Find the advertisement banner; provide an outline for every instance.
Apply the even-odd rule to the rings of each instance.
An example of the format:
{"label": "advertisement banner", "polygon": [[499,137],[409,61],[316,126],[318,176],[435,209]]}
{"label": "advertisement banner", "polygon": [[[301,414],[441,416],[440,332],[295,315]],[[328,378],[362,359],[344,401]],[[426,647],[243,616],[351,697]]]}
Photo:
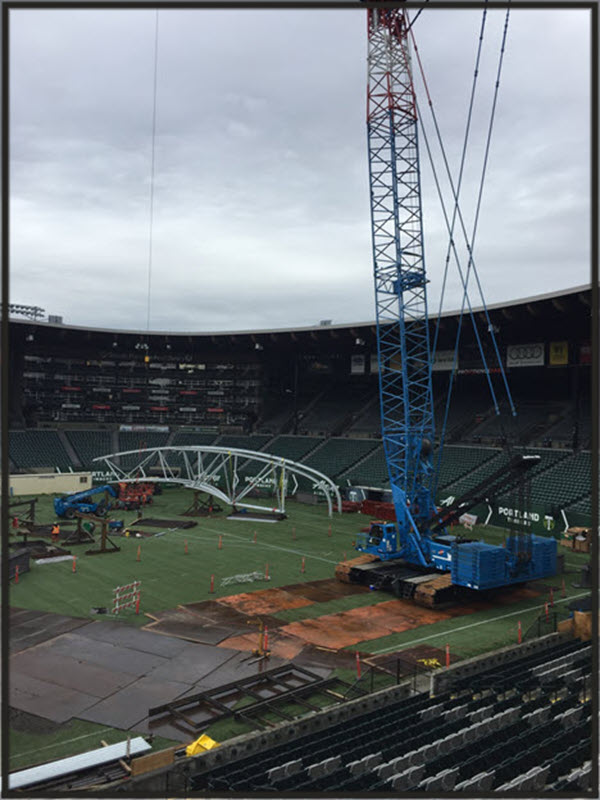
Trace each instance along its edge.
{"label": "advertisement banner", "polygon": [[119,431],[124,432],[163,432],[168,433],[170,429],[168,426],[162,425],[156,425],[148,424],[150,425],[130,424],[121,424],[119,427]]}
{"label": "advertisement banner", "polygon": [[560,519],[549,513],[550,509],[542,505],[532,504],[528,511],[524,512],[513,505],[495,504],[491,507],[493,512],[488,524],[506,528],[519,528],[529,532],[541,535],[554,536],[558,537],[563,526]]}
{"label": "advertisement banner", "polygon": [[351,356],[351,364],[350,373],[353,375],[361,374],[365,374],[365,356],[361,354],[356,354]]}
{"label": "advertisement banner", "polygon": [[507,354],[506,363],[507,367],[519,367],[544,366],[544,343],[531,343],[533,344],[513,345],[507,346]]}
{"label": "advertisement banner", "polygon": [[[454,350],[438,350],[435,354],[432,366],[432,371],[449,371],[453,369],[454,361]],[[459,358],[457,357],[456,365],[455,368],[458,369],[459,363]]]}
{"label": "advertisement banner", "polygon": [[559,342],[551,342],[549,346],[549,364],[552,366],[567,365],[569,360],[567,355],[569,354],[567,341],[563,341]]}

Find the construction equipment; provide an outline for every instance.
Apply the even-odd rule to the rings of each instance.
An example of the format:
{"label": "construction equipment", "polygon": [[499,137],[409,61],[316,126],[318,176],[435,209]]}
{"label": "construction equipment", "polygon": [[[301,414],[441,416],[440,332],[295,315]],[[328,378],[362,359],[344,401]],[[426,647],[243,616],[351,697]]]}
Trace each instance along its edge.
{"label": "construction equipment", "polygon": [[[503,548],[449,534],[445,528],[471,507],[493,495],[496,490],[518,485],[539,459],[516,455],[507,466],[442,513],[435,507],[433,494],[437,471],[433,466],[434,418],[432,364],[423,245],[416,97],[414,89],[409,48],[409,18],[406,9],[370,7],[367,11],[369,44],[367,113],[372,233],[376,303],[382,435],[397,522],[373,522],[369,531],[357,538],[356,549],[377,559],[377,563],[344,562],[337,570],[341,579],[391,589],[401,596],[421,597],[430,606],[456,586],[482,590],[556,574],[556,541],[526,533],[511,535]],[[440,581],[439,571],[449,574]]]}
{"label": "construction equipment", "polygon": [[[99,517],[104,516],[111,507],[109,497],[117,498],[117,493],[111,485],[103,485],[80,492],[54,498],[54,509],[57,516],[68,519],[72,519],[76,516],[76,512],[87,514],[93,514]],[[104,498],[98,501],[93,501],[90,499],[99,494],[104,494]]]}

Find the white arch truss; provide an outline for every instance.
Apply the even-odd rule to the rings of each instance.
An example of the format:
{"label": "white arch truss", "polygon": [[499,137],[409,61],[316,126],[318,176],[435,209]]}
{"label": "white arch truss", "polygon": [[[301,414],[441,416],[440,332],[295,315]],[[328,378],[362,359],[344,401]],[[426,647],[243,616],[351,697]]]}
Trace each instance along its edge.
{"label": "white arch truss", "polygon": [[[337,504],[337,510],[341,513],[341,497],[337,485],[326,475],[310,467],[276,455],[244,449],[209,446],[171,446],[125,451],[97,457],[93,461],[102,463],[115,481],[122,482],[140,481],[162,483],[178,483],[193,489],[203,491],[230,505],[264,510],[264,506],[253,505],[242,501],[256,488],[268,485],[274,488],[278,507],[273,511],[285,513],[285,501],[290,477],[300,476],[309,480],[314,490],[322,491],[328,503],[328,514],[332,516],[334,499]],[[135,466],[125,468],[115,461],[125,456],[137,456]],[[253,474],[240,475],[240,467],[257,462],[260,466]]]}

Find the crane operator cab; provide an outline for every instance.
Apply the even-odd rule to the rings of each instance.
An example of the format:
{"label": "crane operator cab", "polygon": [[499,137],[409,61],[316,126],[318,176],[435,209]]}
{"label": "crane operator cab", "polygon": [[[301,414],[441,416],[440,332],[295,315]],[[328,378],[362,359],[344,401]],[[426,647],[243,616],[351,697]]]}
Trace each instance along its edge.
{"label": "crane operator cab", "polygon": [[397,555],[397,537],[396,524],[392,522],[378,521],[373,521],[370,525],[368,532],[357,535],[356,544],[356,549],[361,552],[370,553],[383,560]]}

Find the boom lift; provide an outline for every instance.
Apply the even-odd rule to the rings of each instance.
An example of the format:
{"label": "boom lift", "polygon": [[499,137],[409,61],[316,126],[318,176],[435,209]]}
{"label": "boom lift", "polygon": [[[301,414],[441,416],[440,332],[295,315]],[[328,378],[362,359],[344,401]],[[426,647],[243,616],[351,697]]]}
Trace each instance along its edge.
{"label": "boom lift", "polygon": [[[396,586],[413,568],[423,573],[450,572],[452,585],[481,589],[490,588],[556,574],[556,540],[532,535],[510,537],[505,548],[468,540],[446,533],[446,526],[476,504],[515,483],[540,459],[520,455],[442,514],[436,507],[431,492],[436,480],[433,465],[434,420],[432,382],[432,354],[430,342],[423,243],[416,105],[409,52],[407,12],[399,8],[368,8],[368,138],[373,257],[376,302],[382,435],[397,523],[374,523],[368,533],[358,537],[356,549],[369,556],[337,572],[343,580],[371,583],[377,571]],[[365,562],[376,559],[389,565],[385,568]]]}
{"label": "boom lift", "polygon": [[[104,516],[110,507],[109,496],[116,498],[118,494],[111,485],[101,485],[103,486],[93,487],[84,491],[54,498],[54,509],[57,516],[72,519],[76,516],[76,513],[94,514],[98,516]],[[98,501],[91,500],[91,498],[100,493],[104,493],[104,498]]]}

